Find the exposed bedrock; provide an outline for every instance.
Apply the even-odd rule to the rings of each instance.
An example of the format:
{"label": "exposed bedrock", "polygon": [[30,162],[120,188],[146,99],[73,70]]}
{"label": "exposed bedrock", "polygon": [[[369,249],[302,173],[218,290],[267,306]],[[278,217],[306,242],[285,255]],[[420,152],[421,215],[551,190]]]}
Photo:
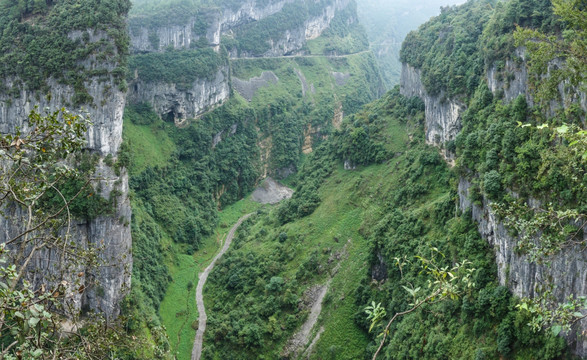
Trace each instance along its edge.
{"label": "exposed bedrock", "polygon": [[[410,97],[416,96],[421,98],[425,104],[425,114],[426,120],[425,129],[426,141],[430,144],[437,146],[441,148],[448,142],[454,140],[462,127],[461,120],[461,116],[466,108],[465,104],[455,99],[448,99],[442,94],[432,96],[427,93],[421,79],[421,70],[415,68],[407,64],[403,64],[400,82],[400,91],[402,95]],[[444,156],[448,159],[453,159],[454,155],[447,150],[443,150]]]}
{"label": "exposed bedrock", "polygon": [[[458,189],[461,210],[471,209],[473,219],[477,222],[480,234],[494,249],[498,271],[498,277],[501,284],[507,286],[515,295],[533,298],[537,295],[537,289],[548,282],[555,284],[554,293],[558,301],[563,302],[569,295],[580,296],[587,296],[587,249],[580,247],[566,248],[551,258],[550,265],[542,265],[532,262],[524,255],[517,251],[517,238],[510,235],[504,225],[492,211],[490,201],[484,198],[481,205],[472,203],[469,195],[470,181],[463,177],[460,181]],[[455,139],[461,128],[461,116],[467,107],[457,100],[445,98],[444,93],[432,97],[426,92],[421,79],[421,70],[403,63],[401,78],[401,93],[406,96],[418,96],[425,102],[425,125],[427,142],[442,149],[447,142]],[[532,104],[528,86],[528,74],[523,63],[523,51],[518,49],[515,54],[522,61],[506,60],[504,68],[499,71],[494,66],[488,70],[486,82],[495,95],[503,92],[504,101],[509,102],[521,95],[525,96],[528,102]],[[574,326],[567,339],[575,354],[582,357],[587,356],[587,338],[579,335],[587,331],[587,321],[584,319]],[[585,94],[579,94],[572,97],[566,97],[562,84],[559,89],[563,101],[579,101],[582,107],[586,109]],[[455,157],[444,150],[444,154],[449,161]],[[560,107],[561,103],[552,102],[551,108]],[[587,230],[584,230],[584,238],[587,239]],[[538,200],[530,200],[535,205]]]}
{"label": "exposed bedrock", "polygon": [[217,71],[215,75],[209,78],[198,79],[192,83],[191,87],[184,89],[172,83],[158,82],[156,83],[144,82],[139,78],[134,81],[130,86],[128,94],[128,102],[132,104],[143,103],[150,103],[158,114],[165,120],[173,121],[177,124],[181,124],[184,120],[195,118],[221,104],[230,97],[230,89],[228,77],[228,67],[222,67]]}
{"label": "exposed bedrock", "polygon": [[[131,210],[128,198],[128,177],[124,169],[117,175],[114,170],[102,161],[105,156],[112,155],[115,162],[122,139],[122,120],[125,103],[125,94],[119,90],[115,80],[111,76],[107,78],[90,77],[85,81],[85,88],[93,100],[91,104],[80,106],[73,106],[75,93],[73,86],[62,84],[53,79],[46,80],[50,91],[31,91],[16,88],[17,79],[3,79],[8,90],[0,95],[0,133],[14,133],[18,126],[25,133],[28,129],[27,119],[30,111],[37,107],[42,113],[46,109],[53,111],[66,107],[70,112],[86,114],[93,124],[87,132],[87,149],[100,155],[101,159],[95,173],[95,178],[100,178],[93,184],[101,190],[101,196],[108,199],[113,194],[115,204],[111,212],[89,221],[75,220],[72,224],[72,239],[79,247],[84,248],[90,245],[101,248],[99,256],[102,260],[102,266],[92,269],[81,266],[75,275],[84,287],[89,289],[81,295],[72,295],[72,304],[76,310],[85,309],[103,312],[108,317],[118,316],[120,303],[129,288],[132,265],[130,222]],[[35,258],[28,276],[36,285],[47,278],[58,277],[54,254],[49,251],[45,251]],[[6,214],[0,218],[0,243],[9,240],[19,229],[18,220],[24,214],[10,205]],[[119,64],[98,62],[90,58],[83,63],[84,67],[89,70],[97,69],[111,71]],[[106,39],[112,42],[104,32],[90,30],[90,42]],[[73,38],[80,36],[81,32],[72,32],[69,36]],[[19,96],[14,96],[14,92],[18,92]]]}
{"label": "exposed bedrock", "polygon": [[[247,0],[237,10],[230,7],[203,10],[184,24],[165,25],[156,27],[149,27],[140,23],[140,19],[130,19],[131,53],[161,52],[171,47],[175,49],[187,49],[192,48],[204,38],[206,43],[210,46],[216,47],[220,44],[221,36],[225,34],[231,34],[241,26],[264,19],[281,11],[286,4],[296,0],[288,0],[261,2],[254,0]],[[266,57],[276,57],[296,53],[301,50],[307,41],[318,37],[327,29],[338,11],[347,7],[351,0],[333,0],[318,14],[311,17],[298,27],[286,30],[283,34],[276,34],[269,42],[271,48],[260,56]],[[197,32],[198,24],[203,21],[207,24],[205,31]],[[238,56],[243,57],[259,56],[251,53],[243,52]],[[231,55],[237,56],[233,51]]]}

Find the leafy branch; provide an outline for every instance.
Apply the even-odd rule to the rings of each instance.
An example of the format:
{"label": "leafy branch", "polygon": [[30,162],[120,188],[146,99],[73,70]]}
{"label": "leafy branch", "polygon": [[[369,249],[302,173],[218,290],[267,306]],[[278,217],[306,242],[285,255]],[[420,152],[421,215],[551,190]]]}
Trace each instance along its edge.
{"label": "leafy branch", "polygon": [[[452,266],[447,266],[441,267],[435,259],[427,259],[416,255],[422,273],[426,273],[429,277],[428,282],[428,291],[423,295],[424,290],[420,287],[403,287],[413,299],[409,309],[395,314],[387,323],[380,335],[382,338],[372,360],[375,360],[382,349],[389,334],[391,326],[397,318],[411,313],[425,305],[451,299],[456,299],[468,290],[472,289],[475,285],[472,279],[475,269],[471,268],[471,262],[465,260]],[[382,321],[386,315],[386,310],[379,304],[372,303],[370,306],[366,307],[365,311],[368,315],[367,319],[371,321],[369,332]],[[406,259],[400,260],[396,258],[396,263],[402,267],[411,262]],[[434,252],[442,257],[445,256],[433,247]]]}

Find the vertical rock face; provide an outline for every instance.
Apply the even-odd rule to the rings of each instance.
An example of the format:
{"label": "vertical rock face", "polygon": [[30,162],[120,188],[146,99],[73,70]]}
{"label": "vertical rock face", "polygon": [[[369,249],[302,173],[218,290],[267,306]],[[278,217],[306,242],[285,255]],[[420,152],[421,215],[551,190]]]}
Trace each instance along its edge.
{"label": "vertical rock face", "polygon": [[[488,69],[487,76],[487,81],[489,89],[495,94],[503,90],[504,97],[504,101],[508,103],[515,99],[520,95],[524,95],[529,105],[532,105],[532,100],[527,91],[528,77],[528,73],[526,68],[523,64],[519,65],[515,60],[507,59],[504,66],[503,71],[499,71],[495,65]],[[514,55],[515,58],[522,60],[524,56],[523,50],[517,49]]]}
{"label": "vertical rock face", "polygon": [[[533,106],[534,100],[529,91],[529,77],[526,65],[526,56],[524,48],[517,48],[511,59],[506,60],[503,68],[499,69],[496,64],[490,67],[487,72],[487,83],[490,90],[495,94],[503,92],[503,99],[505,103],[509,103],[521,95],[525,97],[528,105]],[[570,92],[566,89],[567,84],[564,82],[558,85],[558,90],[560,97],[560,101],[551,101],[550,105],[551,115],[554,115],[555,110],[568,104],[574,102],[579,103],[583,110],[587,111],[587,94],[583,93]],[[549,66],[560,68],[565,66],[562,60],[558,59],[549,63]]]}
{"label": "vertical rock face", "polygon": [[189,89],[180,89],[173,83],[158,82],[156,83],[144,82],[139,78],[132,83],[128,94],[128,99],[129,103],[150,103],[158,114],[164,119],[172,119],[178,124],[182,123],[185,119],[194,118],[204,113],[221,104],[230,97],[230,90],[228,74],[229,70],[227,65],[219,69],[214,76],[209,79],[197,79]]}
{"label": "vertical rock face", "polygon": [[[587,249],[581,246],[576,246],[565,249],[549,259],[550,264],[542,265],[531,262],[526,255],[520,254],[517,250],[517,238],[510,235],[507,230],[492,211],[489,200],[484,198],[481,205],[473,204],[470,199],[469,192],[471,184],[467,179],[461,177],[458,189],[460,206],[462,210],[471,209],[473,219],[478,223],[479,232],[489,243],[494,248],[498,270],[499,283],[506,286],[517,296],[532,298],[537,295],[537,289],[554,280],[555,287],[552,292],[559,302],[564,302],[569,295],[587,295]],[[587,339],[583,337],[577,338],[576,334],[587,331],[587,320],[583,319],[581,322],[577,323],[571,334],[567,339],[576,354],[582,357],[587,356]],[[587,241],[587,229],[583,230],[583,238]]]}
{"label": "vertical rock face", "polygon": [[[251,22],[260,20],[281,11],[284,5],[296,1],[294,0],[283,0],[264,2],[260,5],[257,0],[247,0],[237,9],[228,8],[218,9],[210,9],[203,11],[195,17],[191,18],[186,24],[180,25],[176,25],[162,26],[155,29],[150,29],[145,26],[131,26],[130,37],[131,35],[131,51],[135,53],[148,52],[163,51],[171,45],[176,49],[189,49],[193,43],[202,37],[206,38],[208,44],[215,46],[220,44],[220,39],[221,35],[237,27]],[[205,33],[197,34],[193,31],[195,25],[198,20],[197,16],[205,19],[208,25]],[[152,36],[159,41],[151,41]]]}
{"label": "vertical rock face", "polygon": [[[135,53],[160,52],[170,47],[177,49],[188,49],[194,47],[196,41],[203,37],[210,46],[218,47],[222,34],[229,34],[241,26],[264,19],[281,11],[286,4],[294,2],[295,0],[270,1],[264,5],[255,0],[247,0],[237,9],[228,8],[203,10],[197,15],[189,19],[186,24],[161,26],[156,28],[149,28],[139,24],[131,23],[131,51]],[[289,29],[275,37],[276,40],[270,40],[270,50],[263,53],[261,57],[275,57],[295,53],[302,49],[308,40],[314,39],[321,35],[323,31],[327,29],[338,11],[347,7],[351,0],[334,0],[326,6],[319,15],[309,18],[300,27]],[[197,34],[194,30],[195,25],[204,18],[207,25],[205,33]],[[244,52],[239,55],[245,57],[260,56]]]}
{"label": "vertical rock face", "polygon": [[[36,106],[41,110],[47,108],[52,111],[65,107],[72,112],[82,113],[86,112],[93,124],[87,133],[87,149],[100,155],[101,159],[97,167],[95,177],[101,179],[94,184],[103,191],[101,195],[105,198],[116,197],[115,205],[111,214],[100,216],[90,221],[74,221],[71,231],[73,241],[82,248],[90,246],[102,247],[99,253],[103,265],[97,269],[79,268],[81,276],[74,275],[88,289],[83,295],[76,295],[72,297],[74,309],[87,309],[103,312],[108,318],[119,315],[119,304],[130,285],[130,277],[132,264],[130,223],[131,211],[128,199],[128,177],[124,169],[117,174],[101,160],[106,156],[111,155],[115,161],[122,139],[122,119],[125,103],[125,94],[121,92],[115,84],[115,80],[111,77],[107,80],[95,78],[86,79],[85,87],[88,93],[93,99],[93,103],[82,107],[73,107],[75,91],[72,86],[61,84],[49,78],[46,82],[50,89],[47,93],[20,90],[18,97],[6,95],[15,85],[16,81],[5,81],[9,91],[0,95],[0,133],[13,133],[17,127],[27,131],[27,118],[30,111]],[[35,284],[55,270],[55,264],[60,260],[52,258],[57,255],[46,251],[35,260],[35,268],[29,275]],[[5,241],[18,231],[18,226],[10,215],[18,217],[18,210],[14,209],[0,220],[0,242]],[[109,38],[105,33],[98,32],[92,33],[91,42]],[[119,64],[105,64],[100,62],[96,67],[111,71]],[[93,60],[87,60],[86,68],[94,69]]]}
{"label": "vertical rock face", "polygon": [[[548,283],[555,283],[553,292],[558,301],[563,302],[569,295],[580,296],[587,295],[587,249],[580,246],[564,249],[550,259],[550,265],[536,264],[517,251],[517,238],[510,235],[504,225],[491,210],[491,201],[484,198],[481,205],[471,203],[469,193],[471,182],[462,176],[459,183],[458,191],[461,210],[471,209],[473,219],[477,222],[480,235],[494,247],[500,284],[507,286],[515,295],[531,298],[537,296],[537,289]],[[466,109],[464,104],[451,100],[441,100],[442,95],[434,97],[428,95],[421,81],[421,71],[403,63],[401,78],[401,93],[406,96],[417,96],[423,99],[426,107],[425,114],[426,138],[428,143],[441,147],[448,141],[454,140],[461,128],[461,114]],[[509,102],[521,95],[525,96],[529,104],[533,103],[528,90],[528,74],[525,66],[509,59],[505,64],[506,80],[494,65],[487,73],[487,84],[494,94],[503,91],[504,101]],[[574,326],[567,339],[575,354],[582,357],[587,356],[587,340],[585,336],[577,336],[587,331],[587,320],[583,320]],[[580,105],[585,108],[585,94],[579,94]],[[523,59],[523,50],[517,50],[516,57]],[[561,97],[565,102],[565,95],[561,84]],[[587,229],[584,229],[584,239],[587,239]],[[553,103],[551,109],[562,105]]]}
{"label": "vertical rock face", "polygon": [[[430,96],[425,89],[421,79],[421,70],[415,68],[407,64],[403,64],[400,83],[400,91],[402,95],[410,97],[416,96],[421,98],[425,104],[425,111],[426,123],[425,127],[426,141],[430,144],[441,147],[446,143],[455,139],[461,128],[461,115],[466,108],[464,104],[457,100],[447,99],[441,94],[437,96]],[[444,154],[448,159],[453,159],[455,156],[445,149]]]}
{"label": "vertical rock face", "polygon": [[[272,39],[269,40],[270,49],[261,55],[249,53],[245,51],[240,52],[237,57],[276,57],[296,54],[300,52],[306,44],[308,40],[314,39],[318,37],[329,27],[331,22],[339,11],[343,10],[350,4],[350,0],[334,0],[323,8],[320,14],[309,18],[300,26],[296,28],[286,30],[284,33],[279,35],[276,40]],[[234,53],[230,55],[237,58]]]}

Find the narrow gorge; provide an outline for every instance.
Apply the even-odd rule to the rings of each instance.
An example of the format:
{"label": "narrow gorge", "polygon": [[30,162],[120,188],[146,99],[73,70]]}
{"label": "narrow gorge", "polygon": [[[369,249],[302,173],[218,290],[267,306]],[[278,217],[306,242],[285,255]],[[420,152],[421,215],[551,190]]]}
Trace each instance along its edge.
{"label": "narrow gorge", "polygon": [[587,357],[587,186],[585,4],[577,0],[472,0],[438,8],[436,0],[419,3],[333,0],[0,0],[0,355],[0,359],[363,359],[578,359]]}

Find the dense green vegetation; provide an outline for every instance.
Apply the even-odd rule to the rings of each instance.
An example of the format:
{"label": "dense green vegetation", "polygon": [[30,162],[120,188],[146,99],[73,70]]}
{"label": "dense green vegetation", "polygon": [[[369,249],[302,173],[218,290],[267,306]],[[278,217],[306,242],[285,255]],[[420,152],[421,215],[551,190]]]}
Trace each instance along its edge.
{"label": "dense green vegetation", "polygon": [[[79,1],[13,1],[3,0],[0,4],[0,77],[0,90],[3,92],[11,90],[15,97],[23,84],[27,89],[48,92],[47,79],[53,78],[74,88],[75,94],[72,105],[91,104],[93,100],[85,89],[85,84],[90,78],[95,77],[102,81],[110,81],[112,77],[121,90],[125,91],[126,58],[129,42],[124,18],[130,7],[129,0]],[[15,83],[8,90],[7,79],[14,79]],[[88,65],[90,59],[94,59],[96,64]]]}
{"label": "dense green vegetation", "polygon": [[[260,75],[262,71],[272,71],[280,80],[275,84],[270,84],[258,90],[250,104],[255,111],[261,138],[271,138],[271,151],[268,165],[271,172],[279,177],[280,169],[295,168],[300,164],[305,132],[309,126],[319,131],[310,134],[313,146],[318,145],[333,129],[332,121],[339,105],[345,114],[356,112],[361,106],[378,97],[381,90],[380,78],[372,54],[365,53],[341,58],[311,58],[236,60],[232,61],[233,76],[243,80]],[[344,84],[338,85],[331,71],[349,75]],[[303,77],[303,82],[298,73]]]}
{"label": "dense green vegetation", "polygon": [[[178,90],[187,89],[197,79],[211,79],[221,66],[229,65],[231,76],[245,81],[266,71],[272,71],[279,79],[276,84],[268,84],[256,91],[250,102],[245,101],[236,90],[227,104],[194,121],[187,128],[177,129],[171,124],[161,121],[148,104],[134,104],[126,108],[124,135],[130,161],[130,181],[133,211],[132,231],[134,242],[133,292],[129,298],[127,309],[137,321],[129,321],[129,328],[138,333],[148,328],[157,333],[163,324],[166,328],[170,343],[158,342],[160,349],[169,349],[181,358],[189,356],[194,333],[193,323],[197,316],[193,299],[197,273],[216,250],[216,244],[211,233],[223,216],[225,207],[235,202],[251,191],[263,171],[280,178],[297,169],[303,158],[302,147],[309,136],[312,147],[317,147],[334,129],[332,122],[337,111],[355,112],[364,104],[378,97],[382,88],[378,71],[371,54],[360,54],[338,59],[318,58],[234,60],[228,64],[223,50],[218,54],[211,49],[203,48],[182,51],[168,49],[162,53],[136,55],[130,58],[129,82],[137,75],[143,82],[175,84]],[[352,17],[353,8],[335,19],[337,25],[328,44],[348,46],[346,52],[355,52],[366,48],[364,34],[358,24],[346,29],[345,22]],[[143,19],[135,10],[131,19],[131,32],[134,24],[161,26],[154,20],[166,21],[154,11]],[[286,6],[303,6],[305,16],[316,16],[325,4],[301,1]],[[208,5],[182,1],[174,4],[203,9]],[[258,163],[260,152],[268,156],[264,164]],[[222,140],[215,147],[213,139],[219,134]],[[224,227],[228,225],[221,219],[219,224]],[[332,74],[337,71],[342,81]],[[204,23],[198,31],[204,31]],[[145,7],[138,10],[151,11]]]}
{"label": "dense green vegetation", "polygon": [[[578,104],[565,104],[565,109],[531,109],[523,96],[505,104],[502,90],[493,95],[484,81],[480,81],[485,69],[496,67],[499,79],[506,84],[516,76],[504,70],[505,60],[511,60],[519,66],[525,66],[522,59],[515,55],[514,32],[516,25],[528,27],[549,34],[574,33],[575,29],[564,29],[569,24],[553,14],[551,3],[547,0],[515,1],[494,4],[489,1],[472,1],[463,6],[447,10],[408,36],[402,50],[402,59],[423,71],[423,83],[430,94],[442,93],[450,97],[460,97],[468,106],[462,121],[463,128],[455,142],[446,145],[457,154],[460,174],[473,180],[473,200],[480,204],[484,196],[494,201],[511,204],[515,202],[511,194],[507,194],[506,189],[514,191],[518,201],[530,198],[540,199],[556,210],[572,210],[583,215],[586,211],[585,174],[587,170],[582,154],[569,147],[569,142],[558,136],[556,128],[562,125],[581,128],[584,111]],[[556,85],[550,82],[549,98],[540,100],[560,100]],[[519,219],[530,215],[518,213]],[[530,91],[538,86],[529,84]],[[542,73],[534,75],[540,79]],[[576,79],[573,84],[578,87]]]}
{"label": "dense green vegetation", "polygon": [[357,14],[356,3],[353,1],[344,9],[336,13],[329,26],[318,38],[309,41],[307,45],[311,54],[337,55],[346,54],[352,54],[367,50],[369,47],[369,42],[364,28],[357,18]]}
{"label": "dense green vegetation", "polygon": [[484,69],[483,60],[477,51],[479,40],[483,32],[484,27],[492,14],[494,1],[488,0],[486,1],[471,1],[462,6],[449,8],[445,8],[440,15],[421,26],[418,31],[409,33],[403,45],[400,55],[401,61],[422,70],[423,74],[422,82],[430,95],[436,95],[445,90],[447,96],[467,95],[472,94],[479,82]]}
{"label": "dense green vegetation", "polygon": [[[220,9],[224,8],[228,8],[234,11],[238,10],[243,4],[241,0],[160,0],[156,1],[150,0],[132,0],[133,6],[130,12],[129,25],[132,32],[140,27],[146,27],[149,29],[155,29],[159,27],[173,25],[186,24],[194,15],[198,17],[197,27],[194,28],[194,33],[201,34],[208,24],[209,19],[207,19]],[[266,6],[271,3],[275,3],[275,0],[255,0],[259,6]]]}
{"label": "dense green vegetation", "polygon": [[389,90],[399,83],[401,72],[401,64],[399,57],[402,42],[408,33],[434,16],[440,14],[440,8],[460,1],[436,0],[420,0],[417,4],[409,0],[399,0],[383,2],[378,0],[360,0],[358,4],[358,13],[361,23],[365,28],[369,38],[370,46],[376,57],[386,86]]}
{"label": "dense green vegetation", "polygon": [[297,1],[285,4],[281,11],[258,21],[250,23],[236,29],[234,39],[224,45],[231,50],[234,45],[239,54],[244,54],[248,56],[261,56],[271,49],[271,43],[276,42],[282,38],[286,31],[296,32],[305,30],[304,23],[308,20],[321,14],[325,6],[332,3],[332,0],[320,0],[316,1],[298,0]]}
{"label": "dense green vegetation", "polygon": [[461,6],[444,8],[440,15],[423,25],[416,31],[409,33],[401,47],[400,60],[423,71],[423,82],[429,94],[434,95],[444,92],[448,97],[465,96],[472,97],[486,68],[496,65],[501,69],[506,59],[512,57],[515,49],[514,45],[513,32],[516,25],[540,28],[549,32],[557,29],[557,22],[553,17],[549,0],[536,0],[528,1],[516,0],[505,2],[490,0],[470,1]]}
{"label": "dense green vegetation", "polygon": [[[523,96],[505,105],[500,92],[492,95],[483,78],[486,70],[495,65],[501,72],[507,58],[522,63],[512,55],[514,23],[557,33],[562,25],[552,14],[546,0],[508,2],[481,0],[443,9],[440,15],[408,36],[401,59],[421,70],[428,94],[457,98],[467,105],[461,134],[446,146],[457,155],[455,171],[448,168],[437,150],[424,144],[424,114],[421,100],[401,97],[396,89],[360,110],[380,93],[379,73],[370,53],[338,57],[304,57],[285,59],[245,59],[230,61],[231,76],[245,81],[270,70],[279,79],[256,90],[247,103],[235,90],[229,103],[180,130],[163,122],[144,103],[127,109],[125,131],[131,155],[131,186],[133,190],[135,253],[135,291],[130,299],[152,330],[166,324],[172,349],[180,356],[188,355],[196,317],[192,296],[197,274],[215,249],[213,231],[219,223],[217,210],[245,196],[263,172],[282,177],[297,172],[285,181],[297,190],[292,198],[276,207],[262,210],[243,224],[231,248],[210,277],[205,299],[208,310],[208,329],[205,335],[204,358],[278,359],[291,336],[308,317],[308,288],[330,284],[313,337],[320,326],[325,328],[313,350],[315,358],[350,359],[369,357],[377,350],[386,321],[377,323],[371,333],[364,307],[378,302],[390,317],[411,307],[413,291],[425,293],[429,282],[416,257],[433,259],[439,268],[468,260],[473,268],[474,285],[458,298],[431,303],[393,322],[381,358],[477,358],[555,359],[567,356],[564,340],[550,333],[532,333],[529,314],[516,309],[519,300],[498,283],[493,251],[479,235],[469,213],[459,212],[456,185],[459,175],[473,180],[472,199],[479,205],[484,198],[508,204],[514,202],[507,189],[524,199],[535,196],[558,209],[585,212],[585,163],[567,140],[552,130],[563,124],[581,127],[583,111],[575,105],[549,119],[529,107]],[[186,86],[194,79],[209,76],[226,60],[207,49],[137,56],[131,64],[141,78]],[[254,56],[263,55],[285,30],[296,28],[325,5],[321,2],[298,1],[287,4],[282,12],[236,29],[234,36],[221,39],[227,49]],[[339,13],[323,36],[309,42],[306,50],[313,54],[354,53],[365,49],[364,31],[352,22],[354,9]],[[347,117],[340,128],[331,121],[341,108]],[[309,140],[313,153],[306,156],[301,149]],[[221,143],[213,147],[212,139],[223,130]],[[135,323],[131,326],[136,332],[145,324]],[[235,123],[236,134],[227,135]],[[255,162],[263,154],[263,165]]]}
{"label": "dense green vegetation", "polygon": [[[162,121],[149,105],[143,104],[127,107],[124,118],[124,139],[130,161],[130,184],[133,210],[132,228],[134,265],[133,270],[133,290],[127,301],[126,310],[131,319],[127,328],[136,333],[142,332],[145,325],[155,333],[160,332],[161,320],[158,310],[167,291],[178,281],[184,281],[185,270],[178,272],[182,265],[188,264],[194,252],[201,248],[203,240],[210,236],[218,223],[217,209],[240,199],[251,190],[258,176],[257,151],[253,112],[234,98],[229,103],[187,128],[179,129],[173,125]],[[216,133],[228,130],[236,123],[236,132],[224,137],[214,148],[211,141]],[[162,349],[176,349],[177,339],[169,338],[170,345],[160,339],[157,345]],[[166,317],[165,326],[171,321]]]}
{"label": "dense green vegetation", "polygon": [[[183,302],[177,302],[178,297],[185,296],[191,291],[181,286],[195,259],[200,263],[205,250],[211,255],[215,250],[214,243],[206,242],[218,222],[218,210],[238,200],[251,191],[260,173],[258,136],[272,138],[271,156],[268,165],[271,172],[284,168],[297,167],[302,158],[301,148],[304,132],[308,125],[321,127],[314,139],[315,147],[319,144],[323,136],[331,132],[336,102],[331,90],[335,85],[335,80],[327,69],[334,67],[339,71],[353,73],[345,86],[336,86],[336,94],[345,100],[343,108],[352,111],[377,96],[378,86],[367,82],[377,77],[372,58],[363,54],[344,59],[276,59],[244,60],[232,63],[233,75],[245,79],[265,71],[274,71],[279,78],[278,83],[259,90],[249,104],[236,93],[228,103],[195,121],[189,127],[180,129],[161,120],[148,104],[126,106],[123,149],[128,149],[130,181],[133,211],[132,229],[134,262],[133,273],[133,291],[128,300],[128,312],[136,319],[129,323],[129,328],[138,333],[145,325],[157,332],[162,323],[168,328],[169,344],[162,342],[158,346],[185,354],[190,347],[188,338],[193,335],[191,325],[196,315],[192,295]],[[307,90],[306,97],[302,96],[302,85],[294,69],[300,70],[315,87],[314,94]],[[221,132],[222,141],[213,147],[213,137]],[[177,327],[175,313],[179,313],[183,326]],[[162,309],[164,296],[171,296],[174,300],[169,300]],[[231,134],[232,126],[236,124],[236,134]],[[362,97],[354,96],[361,91]],[[176,338],[181,333],[179,343]]]}
{"label": "dense green vegetation", "polygon": [[[587,208],[583,174],[587,171],[585,164],[581,159],[582,154],[573,154],[566,143],[560,139],[553,144],[552,130],[529,127],[520,127],[519,123],[542,121],[541,117],[533,119],[524,98],[520,96],[509,105],[503,105],[499,99],[493,97],[486,85],[481,85],[477,91],[469,109],[463,118],[463,129],[456,142],[458,152],[461,156],[459,162],[464,172],[469,170],[479,175],[477,184],[491,200],[502,200],[504,195],[503,189],[507,188],[515,191],[524,198],[530,196],[542,198],[546,201],[579,208],[584,212]],[[547,121],[553,127],[564,124],[581,124],[582,110],[557,116]]]}
{"label": "dense green vegetation", "polygon": [[169,50],[162,53],[153,53],[131,56],[129,63],[129,82],[137,75],[143,82],[162,82],[175,84],[178,89],[183,90],[190,88],[197,79],[206,79],[211,80],[216,74],[219,68],[227,65],[226,53],[217,53],[211,48],[200,49],[184,51]]}
{"label": "dense green vegetation", "polygon": [[[516,301],[506,288],[498,286],[492,250],[478,234],[468,214],[455,213],[456,194],[451,189],[454,177],[436,150],[423,144],[423,107],[421,101],[400,96],[397,89],[346,120],[341,130],[337,131],[308,158],[296,179],[296,195],[273,211],[260,213],[243,225],[232,247],[211,275],[205,292],[209,310],[204,353],[205,358],[278,358],[288,339],[305,319],[308,311],[299,301],[307,301],[305,293],[308,288],[333,280],[318,324],[326,328],[314,350],[317,358],[355,359],[366,357],[376,349],[367,342],[379,343],[378,328],[367,336],[368,323],[363,309],[372,301],[381,302],[389,314],[405,310],[412,299],[403,286],[426,288],[426,279],[413,256],[434,257],[433,248],[445,255],[436,260],[443,266],[468,258],[473,264],[475,286],[464,298],[433,304],[396,321],[384,352],[386,358],[493,358],[501,356],[553,359],[564,353],[564,341],[551,335],[535,335],[526,325],[527,319],[515,310]],[[342,161],[353,157],[359,166],[355,171],[342,170]],[[332,271],[340,261],[343,274]],[[406,262],[398,267],[396,257]]]}

